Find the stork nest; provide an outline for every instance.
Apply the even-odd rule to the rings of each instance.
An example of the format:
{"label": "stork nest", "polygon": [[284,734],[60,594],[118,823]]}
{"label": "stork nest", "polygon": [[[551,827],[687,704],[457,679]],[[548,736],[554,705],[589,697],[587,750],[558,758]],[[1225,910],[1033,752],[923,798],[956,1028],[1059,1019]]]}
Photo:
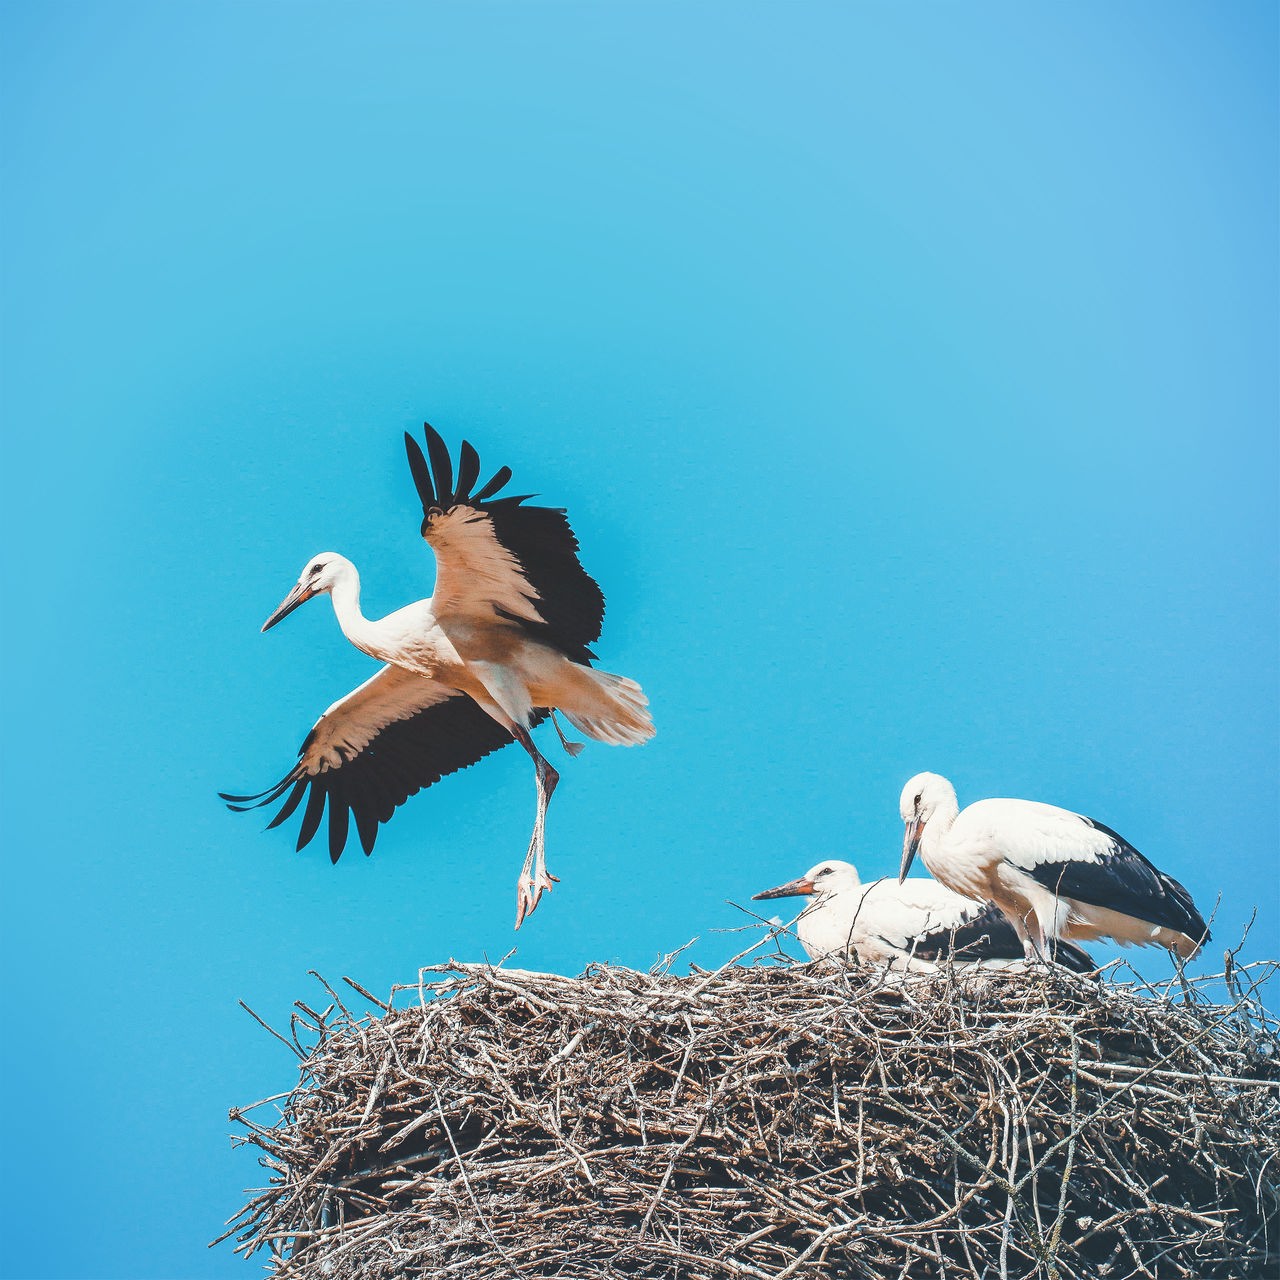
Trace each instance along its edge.
{"label": "stork nest", "polygon": [[1170,1277],[1239,1279],[1267,1274],[1280,1254],[1280,1029],[1257,995],[1273,964],[1155,987],[1055,972],[979,972],[960,968],[902,979],[822,963],[786,968],[760,963],[680,976],[595,965],[578,978],[449,962],[383,1002],[346,980],[377,1012],[352,1013],[329,985],[323,1013],[299,1002],[286,1041],[302,1061],[294,1091],[230,1114],[272,1175],[225,1232],[245,1255],[267,1248],[276,1278],[386,1280],[404,1277],[769,1277]]}

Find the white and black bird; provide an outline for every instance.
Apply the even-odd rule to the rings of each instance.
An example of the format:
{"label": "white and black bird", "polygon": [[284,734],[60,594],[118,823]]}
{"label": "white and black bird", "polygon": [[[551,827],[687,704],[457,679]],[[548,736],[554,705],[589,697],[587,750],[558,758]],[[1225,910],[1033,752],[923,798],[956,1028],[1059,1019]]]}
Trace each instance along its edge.
{"label": "white and black bird", "polygon": [[[933,879],[913,878],[901,883],[891,877],[863,883],[854,865],[838,859],[817,863],[800,878],[753,896],[755,901],[802,895],[811,898],[795,923],[796,934],[810,959],[831,955],[867,964],[911,971],[932,971],[940,961],[1003,963],[1024,961],[1023,943],[1007,918],[991,904],[960,896]],[[1057,955],[1058,962],[1079,972],[1090,972],[1096,967],[1084,951],[1064,944]]]}
{"label": "white and black bird", "polygon": [[[307,797],[296,847],[300,850],[315,836],[327,805],[329,858],[336,863],[345,846],[351,817],[366,855],[373,850],[377,830],[409,796],[512,742],[519,742],[535,764],[537,806],[533,832],[518,884],[516,928],[557,878],[546,872],[544,818],[559,775],[536,747],[529,731],[557,709],[588,738],[617,745],[641,744],[655,733],[645,697],[636,681],[593,669],[591,646],[600,636],[604,609],[603,592],[578,562],[578,544],[563,510],[527,504],[528,496],[498,496],[513,474],[505,465],[477,489],[481,461],[470,443],[461,443],[456,479],[448,447],[428,424],[425,433],[430,464],[413,437],[405,435],[409,464],[424,512],[420,532],[437,556],[434,594],[374,621],[360,613],[360,578],[352,562],[332,552],[313,556],[288,595],[262,626],[266,631],[307,600],[327,592],[344,635],[360,650],[387,664],[369,680],[328,708],[305,739],[294,767],[275,786],[256,796],[221,795],[239,812],[284,800],[269,829],[286,821]],[[572,755],[581,748],[559,736]]]}
{"label": "white and black bird", "polygon": [[1110,937],[1122,945],[1161,945],[1189,960],[1211,936],[1187,889],[1153,865],[1116,832],[1092,819],[1048,804],[1016,799],[987,799],[960,810],[952,783],[933,773],[921,773],[907,783],[899,801],[905,832],[900,879],[905,877],[918,851],[932,875],[957,893],[994,902],[1006,914],[1023,941],[1027,956],[1050,957],[1060,940],[1089,941]]}

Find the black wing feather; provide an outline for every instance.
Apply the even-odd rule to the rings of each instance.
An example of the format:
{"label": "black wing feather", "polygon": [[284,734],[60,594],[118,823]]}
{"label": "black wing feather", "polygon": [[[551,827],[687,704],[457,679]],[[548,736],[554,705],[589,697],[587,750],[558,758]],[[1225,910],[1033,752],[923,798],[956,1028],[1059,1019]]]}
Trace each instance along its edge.
{"label": "black wing feather", "polygon": [[1178,882],[1158,869],[1119,834],[1096,820],[1084,818],[1085,822],[1111,839],[1111,850],[1095,861],[1074,860],[1042,863],[1029,869],[1032,877],[1055,893],[1098,907],[1114,910],[1157,926],[1181,932],[1200,944],[1211,938],[1206,925],[1187,890]]}
{"label": "black wing feather", "polygon": [[366,856],[371,854],[375,843],[378,827],[378,809],[372,804],[362,803],[352,807],[352,812],[356,821],[358,835],[362,849]]}
{"label": "black wing feather", "polygon": [[308,787],[307,778],[299,778],[294,785],[293,790],[280,810],[267,826],[268,831],[280,825],[290,817],[297,807]]}
{"label": "black wing feather", "polygon": [[1081,948],[1067,941],[1059,939],[1054,941],[1054,958],[1057,963],[1068,969],[1080,974],[1095,973],[1098,967],[1089,955]]}
{"label": "black wing feather", "polygon": [[512,618],[539,640],[554,645],[574,661],[588,663],[594,659],[589,646],[599,638],[604,616],[604,597],[598,584],[585,572],[578,558],[579,544],[563,509],[524,505],[532,495],[494,497],[513,475],[504,465],[480,491],[469,497],[467,492],[479,468],[479,458],[468,444],[461,451],[458,487],[454,490],[452,465],[444,439],[428,424],[423,424],[433,473],[424,479],[420,469],[427,467],[420,448],[406,435],[410,464],[424,511],[424,536],[431,518],[430,509],[434,506],[446,511],[464,503],[489,515],[496,538],[519,562],[525,578],[537,594],[535,606],[543,621]]}
{"label": "black wing feather", "polygon": [[298,852],[309,843],[318,829],[324,811],[325,791],[313,778],[308,797],[307,803],[295,848]]}
{"label": "black wing feather", "polygon": [[472,445],[465,440],[461,443],[458,475],[455,491],[456,499],[461,502],[469,500],[471,489],[479,477],[480,463],[479,456]]}
{"label": "black wing feather", "polygon": [[460,496],[454,491],[452,463],[447,445],[438,432],[428,424],[424,424],[429,456],[437,493],[442,501],[451,505],[459,500]]}
{"label": "black wing feather", "polygon": [[335,801],[331,796],[329,807],[329,854],[332,864],[337,862],[345,846],[349,827],[350,809],[347,804]]}
{"label": "black wing feather", "polygon": [[1025,954],[1021,940],[1007,917],[992,904],[987,904],[976,916],[958,927],[934,930],[920,936],[913,942],[911,949],[914,955],[921,959],[935,961],[950,954],[964,960],[991,959],[1023,959]]}
{"label": "black wing feather", "polygon": [[475,494],[472,500],[477,505],[487,500],[495,495],[512,479],[513,473],[510,468],[503,465],[483,487],[480,491]]}
{"label": "black wing feather", "polygon": [[[329,812],[328,842],[331,861],[337,862],[346,845],[352,816],[364,853],[372,853],[378,830],[410,796],[514,741],[510,733],[484,712],[470,697],[458,694],[383,727],[365,747],[338,765],[310,775],[299,764],[252,808],[271,803],[292,786],[281,808],[268,825],[268,830],[284,823],[298,807],[305,792],[308,798],[295,848],[303,849],[318,832],[327,805]],[[532,718],[535,725],[544,721],[548,713],[538,708]],[[305,753],[313,738],[309,734],[299,754]],[[245,805],[229,804],[234,811],[244,811]]]}
{"label": "black wing feather", "polygon": [[[965,961],[993,959],[1021,960],[1025,957],[1023,944],[1012,924],[1002,911],[991,903],[987,903],[979,914],[955,929],[939,929],[920,936],[912,945],[912,953],[921,959],[936,961],[943,957],[954,955],[956,959]],[[1062,966],[1078,973],[1094,972],[1096,966],[1084,950],[1063,940],[1055,940],[1054,959]]]}

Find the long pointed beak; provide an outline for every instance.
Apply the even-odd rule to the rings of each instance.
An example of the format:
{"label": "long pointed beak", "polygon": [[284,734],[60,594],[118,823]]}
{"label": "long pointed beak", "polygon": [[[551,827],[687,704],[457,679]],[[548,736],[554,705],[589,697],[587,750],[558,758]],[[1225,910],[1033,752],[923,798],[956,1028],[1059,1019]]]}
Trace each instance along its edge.
{"label": "long pointed beak", "polygon": [[904,881],[918,851],[922,833],[923,822],[918,816],[907,821],[905,830],[902,861],[899,877],[899,883]]}
{"label": "long pointed beak", "polygon": [[264,633],[313,596],[315,592],[310,590],[301,583],[297,583],[273,613],[265,621],[260,630]]}
{"label": "long pointed beak", "polygon": [[753,895],[752,900],[760,900],[794,896],[806,896],[814,894],[814,885],[812,880],[803,877],[777,887]]}

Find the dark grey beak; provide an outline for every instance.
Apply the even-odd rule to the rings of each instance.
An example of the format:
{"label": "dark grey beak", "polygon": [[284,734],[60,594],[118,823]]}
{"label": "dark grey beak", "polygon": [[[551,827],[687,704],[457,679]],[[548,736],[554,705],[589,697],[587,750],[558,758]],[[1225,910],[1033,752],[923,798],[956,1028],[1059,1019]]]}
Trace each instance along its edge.
{"label": "dark grey beak", "polygon": [[814,894],[814,885],[812,880],[803,877],[774,888],[753,895],[752,900],[761,900],[793,896],[808,896]]}
{"label": "dark grey beak", "polygon": [[923,820],[917,816],[907,822],[904,837],[903,854],[899,878],[900,883],[904,881],[909,869],[917,854],[922,834]]}
{"label": "dark grey beak", "polygon": [[264,633],[313,596],[315,592],[310,590],[301,583],[297,583],[277,608],[264,623],[261,629]]}

